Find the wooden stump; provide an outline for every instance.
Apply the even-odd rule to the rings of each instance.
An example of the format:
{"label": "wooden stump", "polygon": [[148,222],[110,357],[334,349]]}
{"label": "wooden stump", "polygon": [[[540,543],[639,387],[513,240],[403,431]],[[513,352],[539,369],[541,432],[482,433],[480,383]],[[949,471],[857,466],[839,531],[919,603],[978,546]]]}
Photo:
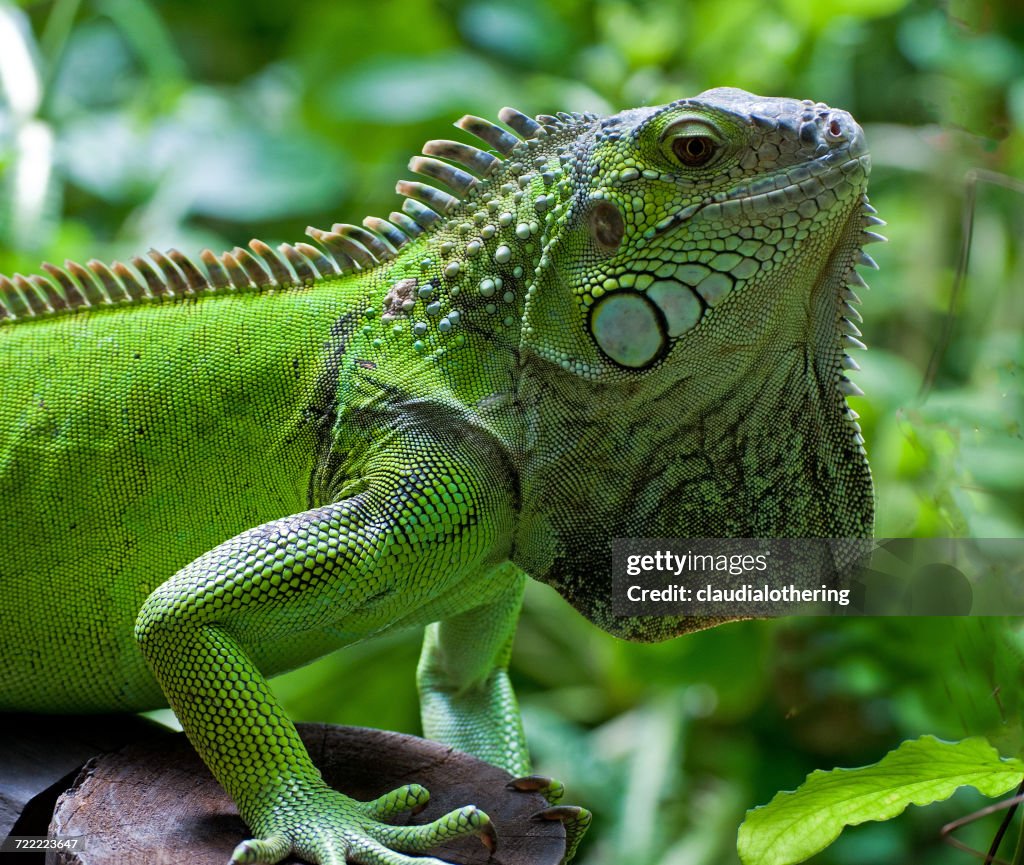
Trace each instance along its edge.
{"label": "wooden stump", "polygon": [[[166,733],[89,761],[73,785],[58,801],[50,828],[50,835],[84,836],[83,850],[48,852],[46,862],[61,865],[168,865],[187,861],[191,865],[226,865],[234,846],[249,835],[232,802],[181,734]],[[432,793],[428,807],[418,816],[402,815],[395,821],[404,825],[426,823],[458,807],[474,803],[492,817],[500,842],[492,859],[477,837],[448,842],[428,854],[459,865],[557,865],[565,851],[564,829],[557,823],[530,820],[532,814],[548,806],[543,797],[506,790],[509,774],[462,753],[416,737],[361,728],[300,724],[297,728],[313,760],[329,785],[359,800],[371,799],[409,782],[421,783]]]}
{"label": "wooden stump", "polygon": [[[129,743],[152,737],[165,728],[140,716],[132,715],[52,716],[24,714],[0,714],[0,842],[9,835],[45,835],[58,796],[71,785],[84,763],[95,755],[122,747]],[[16,862],[20,865],[42,865],[43,855],[19,854]]]}

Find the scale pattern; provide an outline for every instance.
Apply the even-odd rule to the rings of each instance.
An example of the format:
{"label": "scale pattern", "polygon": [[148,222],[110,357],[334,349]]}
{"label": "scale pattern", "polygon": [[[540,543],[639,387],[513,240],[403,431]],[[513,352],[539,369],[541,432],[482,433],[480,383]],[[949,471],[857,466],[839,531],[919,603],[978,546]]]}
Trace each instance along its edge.
{"label": "scale pattern", "polygon": [[[608,551],[614,537],[866,537],[874,508],[863,440],[845,398],[860,392],[847,376],[859,339],[855,265],[875,266],[862,250],[879,222],[865,196],[869,161],[861,130],[847,113],[820,104],[719,89],[667,105],[599,117],[589,114],[527,115],[503,108],[500,125],[469,115],[455,124],[482,146],[447,139],[428,142],[409,168],[431,182],[401,181],[402,208],[387,217],[307,231],[314,244],[251,244],[222,254],[151,251],[128,262],[43,265],[43,275],[0,277],[0,573],[7,616],[0,625],[0,708],[47,712],[141,710],[170,702],[199,753],[234,799],[255,837],[238,846],[233,862],[276,862],[290,853],[327,865],[438,865],[424,852],[447,838],[475,833],[491,848],[496,840],[487,816],[470,804],[425,827],[395,828],[386,818],[425,803],[427,792],[412,784],[370,803],[355,802],[324,786],[264,678],[396,627],[427,626],[418,676],[425,733],[526,777],[530,760],[507,670],[526,575],[547,582],[602,628],[632,640],[666,639],[718,621],[612,616]],[[562,805],[545,813],[566,823],[572,853],[590,814]],[[557,801],[562,787],[549,779],[523,780]]]}

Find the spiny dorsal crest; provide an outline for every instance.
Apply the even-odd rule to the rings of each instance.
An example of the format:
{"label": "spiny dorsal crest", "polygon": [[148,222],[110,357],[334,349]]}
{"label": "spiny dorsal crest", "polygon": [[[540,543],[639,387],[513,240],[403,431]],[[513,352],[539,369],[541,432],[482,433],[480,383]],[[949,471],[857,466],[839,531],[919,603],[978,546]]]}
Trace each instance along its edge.
{"label": "spiny dorsal crest", "polygon": [[487,120],[467,114],[454,124],[488,145],[488,151],[453,140],[429,140],[408,165],[411,171],[447,186],[450,192],[419,181],[400,181],[395,189],[405,197],[400,212],[392,212],[387,219],[366,216],[361,226],[337,223],[329,231],[310,227],[305,232],[318,246],[302,242],[279,245],[276,250],[259,239],[218,255],[206,248],[192,258],[173,248],[164,254],[154,249],[125,263],[116,261],[109,265],[94,259],[84,265],[67,260],[62,268],[47,262],[41,266],[46,275],[0,275],[0,324],[88,307],[110,307],[207,293],[304,287],[349,273],[364,271],[390,259],[413,238],[436,229],[462,202],[471,200],[503,164],[503,159],[530,143],[597,118],[593,115],[568,114],[528,116],[512,108],[503,108],[498,116],[515,134]]}

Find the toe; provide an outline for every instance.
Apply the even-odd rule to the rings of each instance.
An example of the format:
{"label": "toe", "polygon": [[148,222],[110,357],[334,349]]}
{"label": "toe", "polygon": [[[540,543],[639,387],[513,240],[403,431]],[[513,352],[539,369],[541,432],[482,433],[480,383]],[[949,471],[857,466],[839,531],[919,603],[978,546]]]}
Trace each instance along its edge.
{"label": "toe", "polygon": [[421,852],[453,839],[474,835],[478,836],[489,851],[493,852],[497,846],[497,834],[488,816],[476,806],[470,805],[453,811],[430,823],[422,826],[387,827],[387,837],[380,838],[384,843],[394,847],[412,852]]}
{"label": "toe", "polygon": [[290,852],[291,844],[285,836],[278,834],[265,839],[250,839],[238,844],[234,850],[229,865],[274,865],[281,860]]}
{"label": "toe", "polygon": [[537,812],[532,815],[531,819],[554,821],[559,821],[564,823],[575,822],[579,820],[582,815],[589,812],[578,806],[553,806]]}
{"label": "toe", "polygon": [[555,805],[564,797],[564,785],[560,782],[549,777],[540,775],[531,775],[512,780],[505,786],[509,789],[521,792],[540,793],[550,804]]}
{"label": "toe", "polygon": [[375,800],[365,803],[363,807],[368,816],[375,820],[383,820],[396,814],[409,811],[415,814],[420,812],[427,806],[430,797],[427,789],[418,784],[409,784],[391,791]]}
{"label": "toe", "polygon": [[449,863],[430,857],[407,856],[389,849],[375,842],[368,841],[352,848],[349,852],[348,860],[359,865],[449,865]]}

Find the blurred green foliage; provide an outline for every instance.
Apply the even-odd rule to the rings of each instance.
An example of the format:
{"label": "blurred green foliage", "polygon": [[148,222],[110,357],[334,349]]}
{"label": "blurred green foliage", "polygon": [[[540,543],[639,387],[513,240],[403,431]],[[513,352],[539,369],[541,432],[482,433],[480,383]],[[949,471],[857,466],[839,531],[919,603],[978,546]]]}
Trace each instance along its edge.
{"label": "blurred green foliage", "polygon": [[[306,227],[390,212],[406,159],[465,111],[490,116],[508,102],[529,113],[655,105],[726,83],[767,94],[814,98],[849,109],[865,125],[873,153],[872,200],[887,220],[890,245],[870,249],[882,267],[864,298],[866,353],[857,380],[868,396],[856,399],[876,480],[880,536],[933,535],[1024,537],[1024,327],[1024,195],[1024,18],[1018,0],[833,0],[503,0],[310,0],[298,6],[261,0],[196,3],[179,0],[63,0],[15,3],[0,0],[0,272],[35,271],[41,259],[114,259],[149,247],[228,248],[256,235],[268,241],[297,240]],[[735,832],[745,809],[797,784],[814,768],[872,762],[907,736],[986,734],[1006,754],[1020,754],[1020,639],[1014,625],[990,620],[797,620],[741,623],[656,646],[625,645],[597,632],[543,586],[532,587],[512,669],[539,769],[557,776],[598,818],[582,859],[591,865],[695,865],[736,862]],[[418,731],[413,675],[418,636],[403,633],[347,650],[276,681],[293,717]],[[978,798],[959,793],[946,804],[847,832],[817,863],[966,863],[969,858],[937,841],[937,826],[980,805]],[[979,183],[964,290],[954,297],[968,175],[977,169],[1018,183]],[[995,831],[991,823],[966,828],[960,836],[978,848]]]}

